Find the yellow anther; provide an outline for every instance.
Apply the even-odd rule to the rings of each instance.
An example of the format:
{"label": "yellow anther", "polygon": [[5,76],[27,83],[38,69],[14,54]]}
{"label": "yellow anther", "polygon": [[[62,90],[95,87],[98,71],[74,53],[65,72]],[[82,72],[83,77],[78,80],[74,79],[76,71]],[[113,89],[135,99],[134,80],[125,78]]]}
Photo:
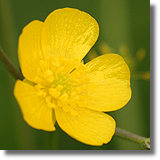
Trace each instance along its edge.
{"label": "yellow anther", "polygon": [[60,92],[63,88],[63,86],[61,85],[57,85],[57,87],[55,89]]}
{"label": "yellow anther", "polygon": [[70,95],[71,97],[71,98],[76,96],[77,94],[77,93],[73,91],[73,93],[72,91]]}
{"label": "yellow anther", "polygon": [[72,92],[70,96],[70,102],[74,102],[79,100],[79,95],[78,97],[76,92]]}
{"label": "yellow anther", "polygon": [[57,98],[59,97],[61,93],[55,89],[53,88],[49,88],[49,94],[56,99]]}
{"label": "yellow anther", "polygon": [[47,98],[46,96],[46,100],[48,107],[55,108],[57,108],[57,106],[51,97],[52,96],[48,96]]}
{"label": "yellow anther", "polygon": [[80,99],[79,96],[76,96],[74,97],[69,101],[74,102],[75,102],[79,100]]}
{"label": "yellow anther", "polygon": [[45,97],[46,96],[46,92],[44,91],[45,87],[39,84],[37,85],[35,85],[35,89],[37,90],[37,95]]}
{"label": "yellow anther", "polygon": [[45,97],[46,95],[46,93],[40,90],[37,92],[38,97],[39,96],[41,96]]}
{"label": "yellow anther", "polygon": [[45,98],[47,103],[51,103],[51,96],[48,96]]}
{"label": "yellow anther", "polygon": [[93,86],[87,84],[91,83],[86,75],[86,68],[84,64],[80,61],[77,59],[72,59],[72,60],[64,58],[65,57],[60,56],[56,57],[52,56],[51,57],[46,59],[39,62],[39,66],[38,71],[39,75],[36,79],[37,86],[36,84],[35,86],[38,95],[43,96],[45,97],[48,107],[54,108],[61,107],[62,107],[65,112],[69,112],[73,115],[77,115],[79,113],[75,110],[78,105],[82,107],[84,106],[85,108],[86,101],[89,97],[89,95],[87,89]]}
{"label": "yellow anther", "polygon": [[63,104],[69,103],[68,102],[68,94],[65,93],[59,97],[58,100]]}
{"label": "yellow anther", "polygon": [[47,70],[46,72],[45,70],[44,77],[48,82],[52,82],[54,79],[53,72],[51,70]]}

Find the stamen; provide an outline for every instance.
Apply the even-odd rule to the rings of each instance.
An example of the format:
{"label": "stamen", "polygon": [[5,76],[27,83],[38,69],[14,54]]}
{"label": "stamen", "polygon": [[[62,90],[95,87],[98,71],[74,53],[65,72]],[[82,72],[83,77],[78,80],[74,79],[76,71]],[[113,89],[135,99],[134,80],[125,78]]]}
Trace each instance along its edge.
{"label": "stamen", "polygon": [[57,91],[61,91],[64,87],[61,85],[57,85],[56,89]]}
{"label": "stamen", "polygon": [[56,99],[57,98],[59,97],[61,93],[55,89],[53,88],[49,88],[49,94]]}
{"label": "stamen", "polygon": [[48,96],[47,98],[46,96],[46,100],[48,107],[55,108],[59,107],[55,104],[55,103],[51,97],[52,96]]}
{"label": "stamen", "polygon": [[44,72],[44,77],[47,81],[51,83],[51,81],[52,83],[54,79],[53,72],[50,70],[48,70]]}
{"label": "stamen", "polygon": [[69,103],[68,102],[68,94],[65,93],[59,97],[58,100],[63,104]]}
{"label": "stamen", "polygon": [[87,103],[87,101],[90,96],[89,92],[88,90],[93,87],[92,83],[90,83],[88,76],[86,73],[86,69],[87,69],[85,65],[77,59],[67,59],[61,56],[57,57],[52,56],[49,58],[45,58],[47,59],[39,61],[38,75],[41,75],[35,78],[36,80],[37,85],[35,85],[35,87],[39,96],[44,96],[46,100],[47,106],[53,108],[62,107],[65,112],[69,112],[73,115],[78,115],[78,112],[76,111],[76,107],[85,107]]}

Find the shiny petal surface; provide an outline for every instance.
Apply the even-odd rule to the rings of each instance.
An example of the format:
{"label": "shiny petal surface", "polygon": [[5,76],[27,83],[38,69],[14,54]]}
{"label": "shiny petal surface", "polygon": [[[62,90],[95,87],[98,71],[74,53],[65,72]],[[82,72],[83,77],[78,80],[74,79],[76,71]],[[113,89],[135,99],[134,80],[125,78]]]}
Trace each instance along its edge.
{"label": "shiny petal surface", "polygon": [[53,110],[52,112],[52,108],[47,107],[46,104],[45,99],[37,95],[37,93],[34,86],[33,86],[29,84],[18,80],[16,83],[14,90],[14,94],[19,104],[23,114],[23,117],[28,124],[32,127],[37,129],[41,129],[47,131],[54,131],[55,129],[54,125],[55,121],[55,116]]}
{"label": "shiny petal surface", "polygon": [[40,41],[41,31],[43,23],[44,22],[42,22],[35,20],[28,24],[23,30],[22,34],[20,35],[18,49],[18,54],[20,66],[23,74],[25,78],[26,78],[31,81],[34,81],[35,76],[36,78],[37,68],[39,64],[39,60],[43,58]]}
{"label": "shiny petal surface", "polygon": [[90,92],[91,97],[88,101],[88,108],[99,111],[113,111],[122,108],[129,101],[131,97],[130,78],[130,72],[128,67],[122,57],[117,54],[107,54],[98,57],[86,64],[87,70],[88,73],[90,77],[90,81],[94,83],[96,87],[94,87],[89,90]]}
{"label": "shiny petal surface", "polygon": [[108,115],[104,113],[95,111],[85,108],[75,108],[75,111],[79,114],[77,115],[73,115],[68,112],[64,112],[62,108],[57,108],[55,111],[56,119],[59,125],[63,131],[64,131],[72,137],[81,142],[86,144],[98,146],[102,145],[104,143],[108,143],[111,139],[115,131],[115,127],[116,125],[114,119]]}
{"label": "shiny petal surface", "polygon": [[76,58],[80,60],[84,59],[83,58],[91,48],[93,46],[97,39],[99,34],[99,27],[95,19],[93,18],[88,14],[79,10],[70,8],[66,8],[62,9],[58,9],[53,12],[46,18],[42,31],[42,39],[41,37],[43,51],[46,56],[48,56],[51,54],[55,55],[55,57],[61,55],[65,57],[66,58]]}

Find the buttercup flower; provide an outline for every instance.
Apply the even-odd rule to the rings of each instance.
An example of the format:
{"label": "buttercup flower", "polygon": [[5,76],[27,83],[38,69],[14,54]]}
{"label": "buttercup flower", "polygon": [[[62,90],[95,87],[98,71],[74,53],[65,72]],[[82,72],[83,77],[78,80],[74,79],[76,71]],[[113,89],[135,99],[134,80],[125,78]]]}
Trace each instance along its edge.
{"label": "buttercup flower", "polygon": [[80,142],[91,145],[101,145],[110,141],[115,131],[115,122],[113,118],[104,112],[114,111],[123,107],[129,100],[131,96],[130,81],[130,72],[128,66],[120,56],[116,54],[107,54],[94,59],[86,64],[81,61],[97,40],[99,33],[99,27],[95,19],[86,13],[75,9],[65,8],[55,10],[48,16],[44,22],[36,20],[31,22],[24,28],[19,40],[18,53],[20,65],[22,72],[25,77],[23,81],[17,80],[14,90],[14,94],[19,104],[23,114],[24,119],[28,124],[34,128],[49,131],[54,131],[56,130],[54,126],[56,121],[63,131]]}

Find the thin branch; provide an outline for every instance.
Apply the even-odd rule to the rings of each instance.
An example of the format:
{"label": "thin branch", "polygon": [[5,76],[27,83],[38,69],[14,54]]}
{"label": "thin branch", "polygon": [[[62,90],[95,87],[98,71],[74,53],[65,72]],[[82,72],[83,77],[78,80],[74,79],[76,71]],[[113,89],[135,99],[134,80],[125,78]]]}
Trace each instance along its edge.
{"label": "thin branch", "polygon": [[[120,137],[120,138],[134,142],[139,144],[143,147],[142,148],[146,149],[150,149],[150,138],[148,138],[142,137],[126,131],[119,128],[116,128],[115,135],[116,136]],[[0,46],[0,57],[6,66],[7,68],[11,73],[16,80],[19,79],[19,80],[23,80],[23,78],[16,69],[11,62],[10,59],[9,59],[1,48]]]}
{"label": "thin branch", "polygon": [[0,60],[1,58],[4,63],[6,67],[10,72],[15,79],[17,80],[18,79],[23,80],[23,78],[16,69],[13,65],[9,58],[8,58],[0,46]]}
{"label": "thin branch", "polygon": [[132,142],[134,142],[140,144],[143,149],[148,149],[149,151],[150,147],[150,138],[140,137],[142,136],[137,135],[121,129],[120,128],[116,128],[115,135],[116,136],[126,140],[128,140]]}

